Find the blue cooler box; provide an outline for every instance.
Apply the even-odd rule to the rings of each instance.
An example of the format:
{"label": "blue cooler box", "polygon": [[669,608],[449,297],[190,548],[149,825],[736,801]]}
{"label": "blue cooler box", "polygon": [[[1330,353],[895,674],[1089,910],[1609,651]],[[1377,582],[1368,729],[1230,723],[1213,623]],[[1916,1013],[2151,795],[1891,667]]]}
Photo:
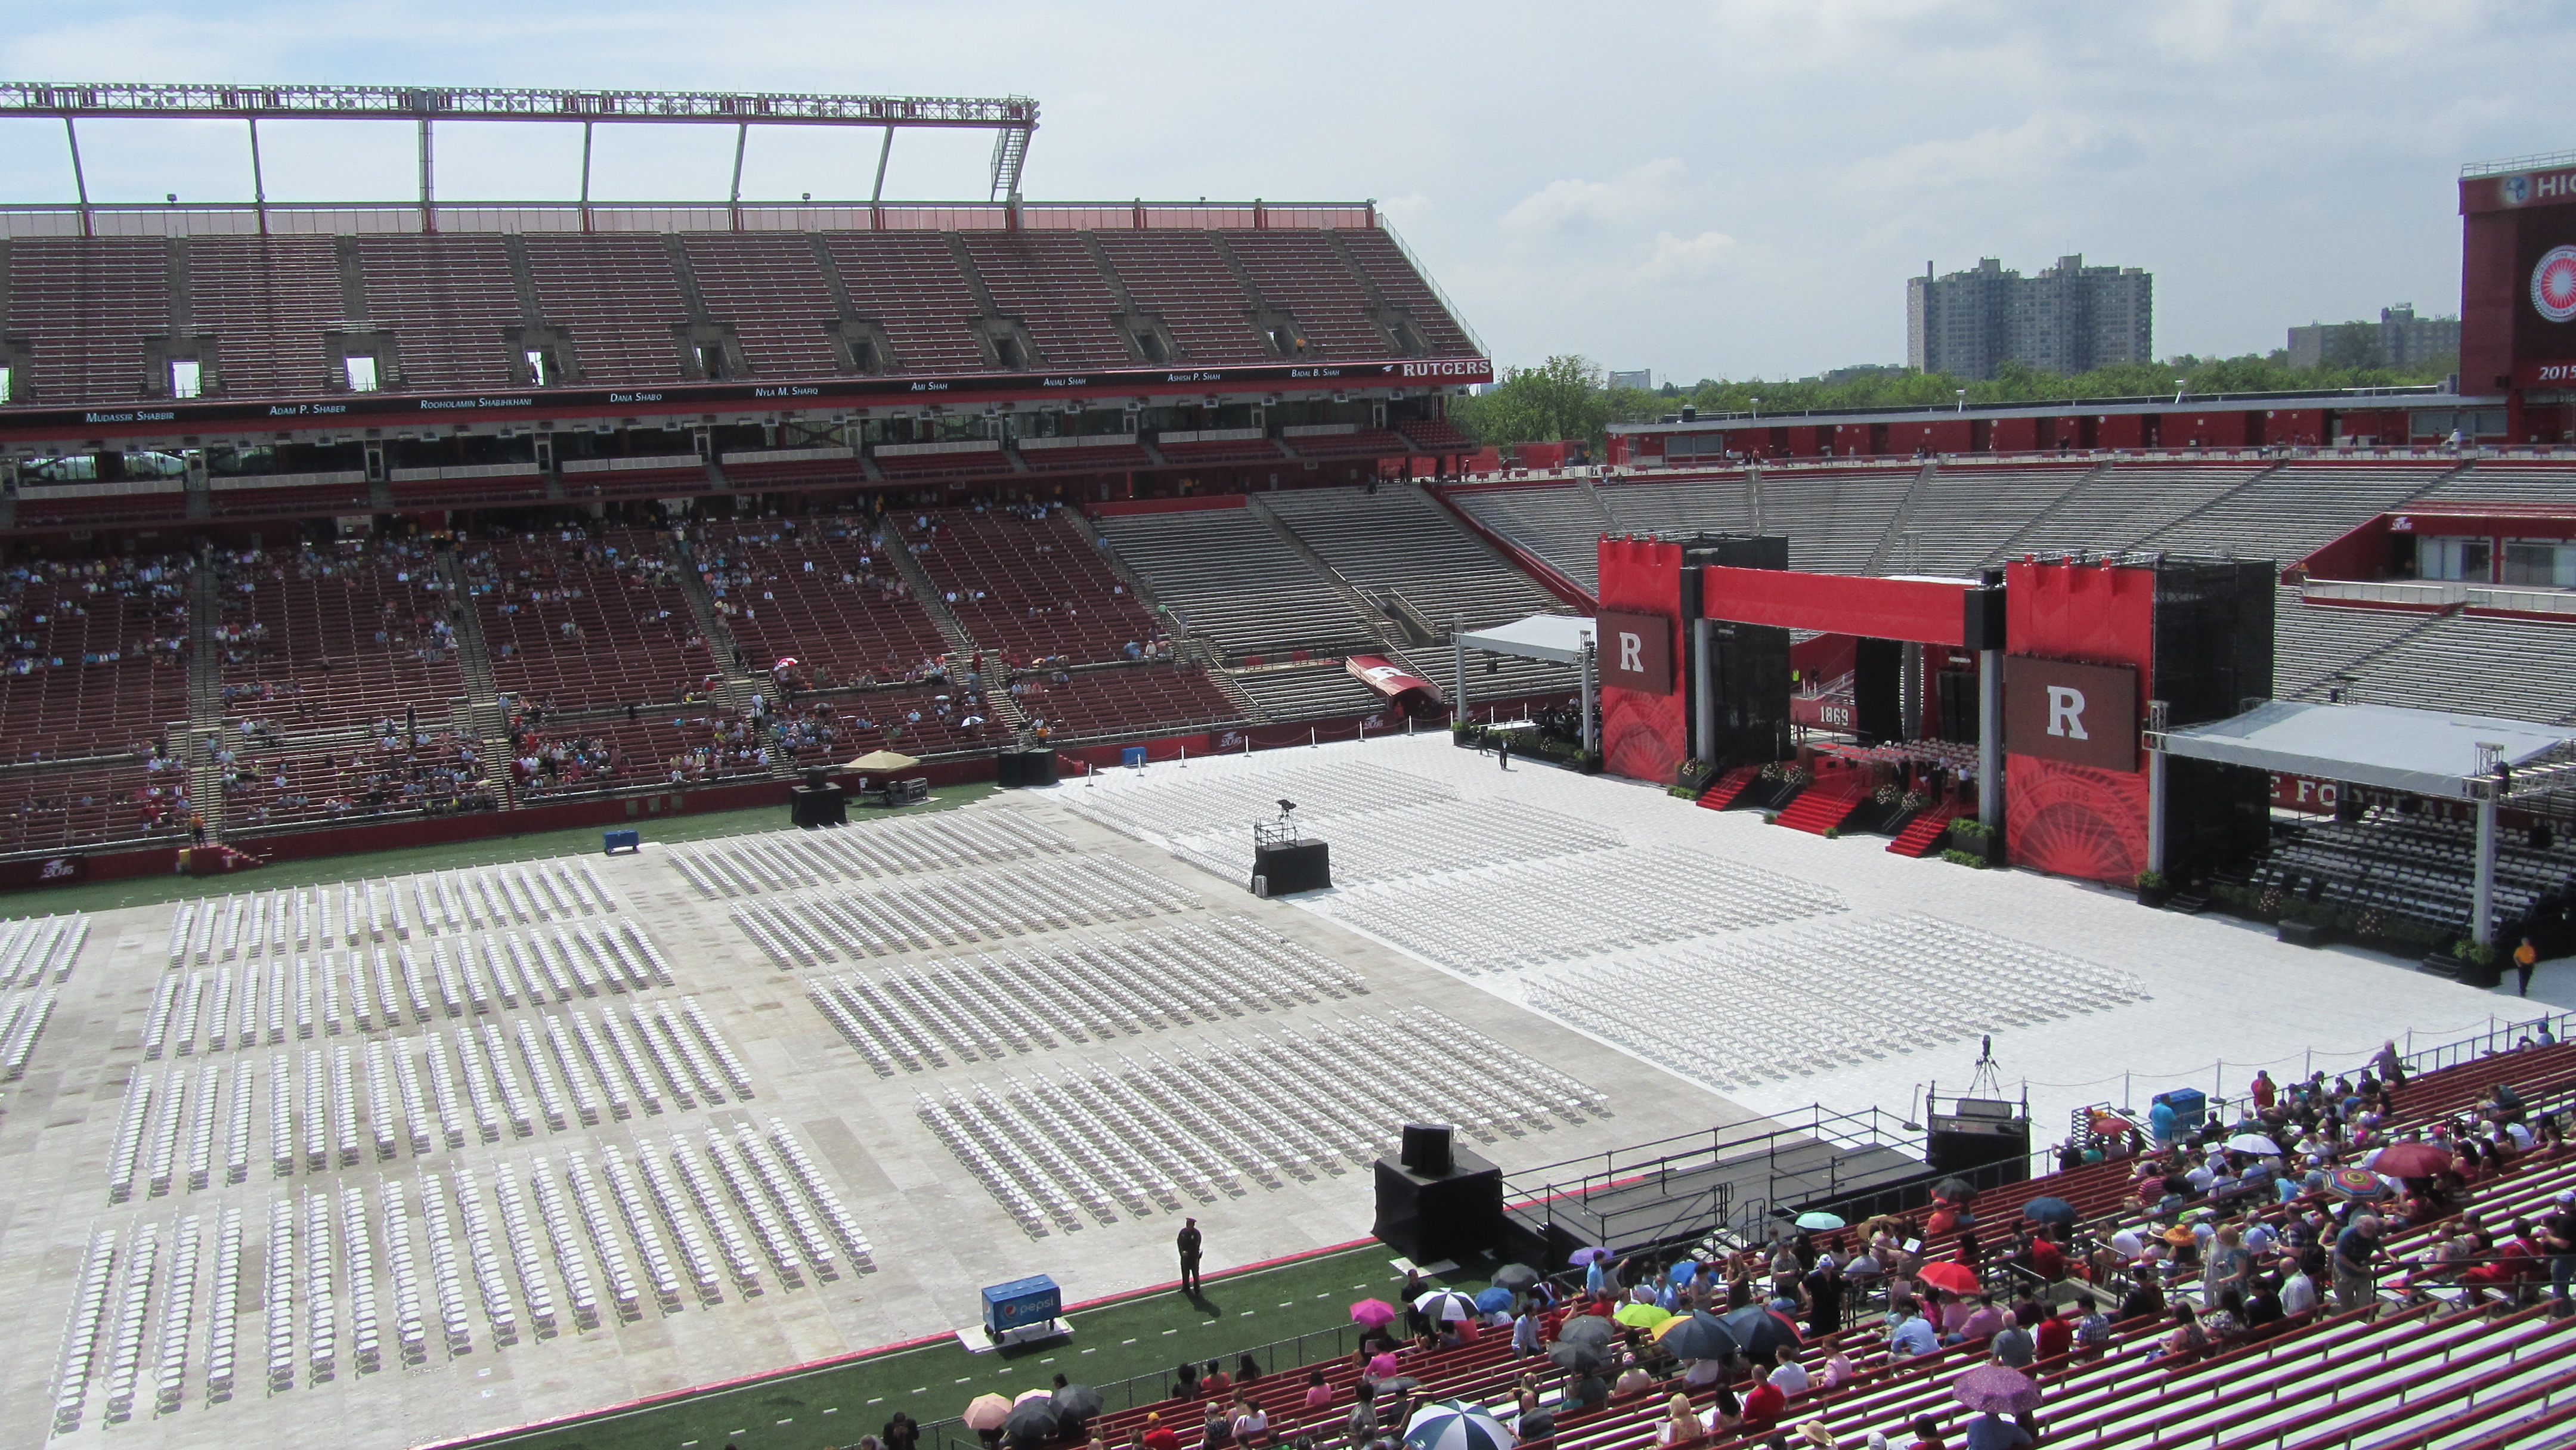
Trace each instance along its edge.
{"label": "blue cooler box", "polygon": [[2173,1090],[2157,1095],[2154,1101],[2166,1103],[2174,1109],[2181,1127],[2195,1129],[2202,1125],[2207,1116],[2206,1097],[2200,1090],[2187,1088]]}
{"label": "blue cooler box", "polygon": [[1013,1330],[1054,1320],[1061,1314],[1061,1293],[1051,1277],[1040,1275],[987,1287],[981,1290],[985,1328],[989,1336],[998,1339]]}

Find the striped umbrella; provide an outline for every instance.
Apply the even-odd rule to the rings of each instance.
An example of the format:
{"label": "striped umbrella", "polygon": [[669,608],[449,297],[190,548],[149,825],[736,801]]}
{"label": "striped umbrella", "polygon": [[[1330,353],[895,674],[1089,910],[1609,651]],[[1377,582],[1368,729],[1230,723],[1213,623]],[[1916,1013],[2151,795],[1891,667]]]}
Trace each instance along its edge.
{"label": "striped umbrella", "polygon": [[1453,1400],[1427,1405],[1413,1415],[1402,1438],[1406,1450],[1514,1450],[1515,1434],[1481,1407]]}
{"label": "striped umbrella", "polygon": [[2365,1169],[2353,1167],[2338,1167],[2329,1175],[2329,1184],[2336,1193],[2348,1198],[2366,1200],[2388,1197],[2389,1189],[2384,1180],[2377,1174]]}
{"label": "striped umbrella", "polygon": [[1478,1311],[1472,1298],[1460,1292],[1448,1290],[1434,1290],[1417,1298],[1414,1307],[1433,1323],[1456,1322],[1474,1318]]}

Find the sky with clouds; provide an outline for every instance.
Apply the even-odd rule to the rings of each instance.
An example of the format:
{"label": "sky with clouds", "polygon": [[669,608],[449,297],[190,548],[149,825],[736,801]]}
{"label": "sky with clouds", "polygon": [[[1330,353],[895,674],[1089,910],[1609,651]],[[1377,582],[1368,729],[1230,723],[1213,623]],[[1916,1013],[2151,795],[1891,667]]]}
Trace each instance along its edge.
{"label": "sky with clouds", "polygon": [[[2542,3],[2167,0],[2157,6],[1960,0],[1727,0],[1697,4],[1142,4],[594,1],[85,4],[21,7],[0,41],[0,74],[22,79],[375,81],[1036,96],[1043,109],[1023,191],[1030,199],[1376,199],[1502,362],[1569,352],[1678,379],[1798,375],[1849,363],[1902,361],[1904,278],[1993,256],[2028,273],[2070,252],[2155,273],[2158,352],[2235,353],[2280,347],[2287,325],[2362,316],[2393,302],[2451,314],[2459,295],[2455,178],[2462,162],[2576,148],[2576,89],[2565,81],[2576,7]],[[236,123],[93,123],[82,128],[85,169],[98,200],[248,199],[250,170]],[[267,184],[273,199],[398,199],[414,185],[411,138],[403,127],[264,125]],[[571,197],[580,139],[573,128],[451,125],[439,133],[441,194],[460,200]],[[722,197],[732,156],[729,133],[637,127],[601,133],[594,195],[643,201]],[[864,196],[877,158],[873,136],[756,132],[745,165],[747,196]],[[907,133],[895,146],[888,196],[980,199],[988,137]],[[73,194],[57,124],[0,120],[0,201],[55,201]]]}

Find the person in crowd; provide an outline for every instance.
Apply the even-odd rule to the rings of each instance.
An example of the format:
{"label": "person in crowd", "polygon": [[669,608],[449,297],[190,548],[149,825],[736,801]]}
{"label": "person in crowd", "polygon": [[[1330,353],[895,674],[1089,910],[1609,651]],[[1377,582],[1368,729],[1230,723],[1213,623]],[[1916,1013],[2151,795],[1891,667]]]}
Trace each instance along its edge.
{"label": "person in crowd", "polygon": [[1765,1378],[1766,1383],[1778,1388],[1784,1396],[1793,1397],[1806,1393],[1812,1385],[1811,1376],[1798,1359],[1796,1346],[1784,1344],[1775,1348],[1772,1355],[1773,1366]]}
{"label": "person in crowd", "polygon": [[1911,1297],[1897,1300],[1890,1311],[1895,1318],[1888,1331],[1889,1354],[1898,1357],[1911,1357],[1935,1353],[1940,1346],[1937,1333],[1929,1322],[1921,1316],[1919,1306]]}
{"label": "person in crowd", "polygon": [[2381,1251],[2381,1222],[2374,1214],[2362,1213],[2335,1238],[2332,1263],[2335,1293],[2339,1309],[2349,1312],[2375,1304],[2377,1259]]}

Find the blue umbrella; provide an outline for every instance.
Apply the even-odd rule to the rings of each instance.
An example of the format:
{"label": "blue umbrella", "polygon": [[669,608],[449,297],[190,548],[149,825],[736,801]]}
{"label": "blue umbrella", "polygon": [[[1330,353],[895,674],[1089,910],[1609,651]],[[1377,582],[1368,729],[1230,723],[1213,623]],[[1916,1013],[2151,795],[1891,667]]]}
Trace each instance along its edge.
{"label": "blue umbrella", "polygon": [[1512,1450],[1516,1443],[1514,1433],[1482,1408],[1454,1400],[1427,1405],[1413,1415],[1402,1440],[1407,1450]]}
{"label": "blue umbrella", "polygon": [[1479,1292],[1474,1298],[1474,1303],[1480,1311],[1491,1313],[1510,1308],[1513,1298],[1512,1290],[1499,1286],[1493,1286]]}
{"label": "blue umbrella", "polygon": [[2071,1230],[2078,1220],[2077,1210],[2065,1200],[2052,1197],[2043,1197],[2030,1200],[2022,1206],[2023,1216],[2033,1222],[2048,1224]]}

